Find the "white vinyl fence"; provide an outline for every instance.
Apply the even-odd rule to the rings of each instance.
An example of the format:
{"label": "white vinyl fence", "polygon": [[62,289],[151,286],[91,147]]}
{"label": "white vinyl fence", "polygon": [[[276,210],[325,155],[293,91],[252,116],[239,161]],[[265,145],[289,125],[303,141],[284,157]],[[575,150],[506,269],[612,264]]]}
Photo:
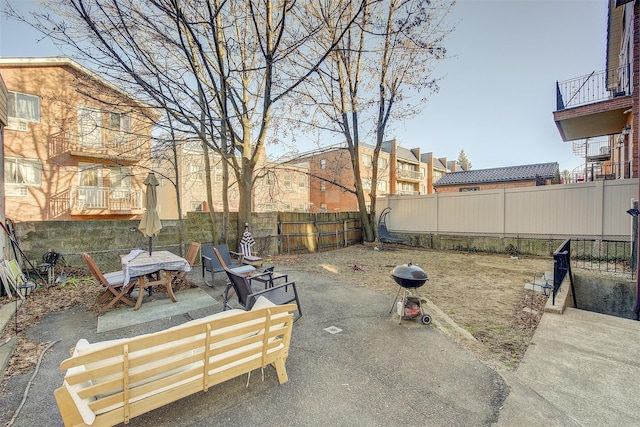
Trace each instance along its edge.
{"label": "white vinyl fence", "polygon": [[413,196],[391,196],[377,199],[377,214],[388,206],[393,209],[387,217],[387,226],[390,231],[401,233],[420,233],[457,235],[461,234],[503,237],[517,236],[524,237],[551,236],[555,238],[578,237],[630,240],[632,217],[626,212],[632,205],[632,199],[638,199],[638,179],[626,180],[614,180],[520,188],[513,188],[457,193],[447,193]]}

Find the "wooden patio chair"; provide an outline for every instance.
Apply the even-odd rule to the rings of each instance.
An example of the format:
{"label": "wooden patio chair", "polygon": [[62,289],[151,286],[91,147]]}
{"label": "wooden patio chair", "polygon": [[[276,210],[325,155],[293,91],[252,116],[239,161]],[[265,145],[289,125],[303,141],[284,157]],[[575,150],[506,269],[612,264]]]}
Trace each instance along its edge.
{"label": "wooden patio chair", "polygon": [[[294,321],[298,320],[302,315],[299,299],[295,282],[289,282],[267,288],[260,291],[253,291],[251,287],[251,279],[253,276],[240,274],[228,268],[224,268],[229,280],[226,286],[223,296],[223,310],[234,308],[229,304],[230,292],[232,289],[237,296],[239,304],[247,311],[251,309],[259,296],[263,296],[274,304],[281,305],[295,302],[298,313],[294,319]],[[216,256],[221,257],[219,251],[214,247],[214,252]],[[222,264],[225,260],[220,259]],[[266,275],[271,273],[262,273]]]}
{"label": "wooden patio chair", "polygon": [[104,286],[104,292],[96,299],[96,304],[101,304],[110,301],[99,311],[98,316],[102,315],[109,309],[114,306],[116,302],[120,301],[132,307],[135,307],[135,301],[128,297],[135,286],[138,278],[131,278],[129,283],[125,286],[124,283],[124,271],[117,271],[103,274],[91,256],[83,252],[82,257],[94,278]]}
{"label": "wooden patio chair", "polygon": [[[191,268],[194,264],[201,247],[201,244],[197,242],[191,242],[187,251],[185,258]],[[177,271],[175,272],[171,272],[173,283],[175,285],[183,284],[187,285],[191,287],[198,287],[187,278],[189,272],[183,272]]]}

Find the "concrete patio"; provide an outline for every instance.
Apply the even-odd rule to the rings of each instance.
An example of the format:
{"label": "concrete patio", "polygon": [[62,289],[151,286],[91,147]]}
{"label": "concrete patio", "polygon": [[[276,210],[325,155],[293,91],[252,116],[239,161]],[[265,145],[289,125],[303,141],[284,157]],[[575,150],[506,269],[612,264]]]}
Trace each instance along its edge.
{"label": "concrete patio", "polygon": [[[342,283],[334,278],[289,271],[290,279],[297,281],[304,316],[295,324],[287,366],[289,382],[279,387],[273,369],[254,372],[249,379],[243,376],[133,419],[131,425],[147,426],[254,425],[385,425],[482,426],[493,425],[568,426],[635,425],[640,414],[634,398],[640,393],[640,379],[637,356],[640,350],[640,324],[633,321],[568,309],[563,315],[546,312],[519,370],[499,372],[485,365],[472,353],[462,348],[432,325],[426,326],[414,321],[405,321],[400,325],[389,313],[392,297]],[[190,274],[213,298],[211,306],[170,317],[97,334],[97,317],[82,307],[49,315],[37,326],[27,331],[27,337],[34,342],[59,341],[46,354],[14,426],[63,425],[52,392],[62,384],[63,373],[57,368],[79,338],[85,338],[92,342],[152,332],[185,322],[188,317],[201,317],[221,310],[222,283],[213,290],[203,285],[198,268]],[[7,384],[0,399],[0,422],[7,423],[18,407],[31,374],[13,377]]]}

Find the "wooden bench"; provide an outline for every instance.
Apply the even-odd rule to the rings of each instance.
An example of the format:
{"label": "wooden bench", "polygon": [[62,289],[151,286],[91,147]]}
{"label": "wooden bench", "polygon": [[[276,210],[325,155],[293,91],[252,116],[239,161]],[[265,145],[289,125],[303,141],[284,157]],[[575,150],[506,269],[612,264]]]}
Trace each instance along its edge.
{"label": "wooden bench", "polygon": [[58,388],[54,393],[65,426],[113,426],[172,402],[238,376],[269,365],[274,366],[280,385],[288,380],[285,366],[292,330],[294,305],[275,306],[262,297],[250,311],[230,310],[180,325],[160,332],[129,338],[89,344],[86,340],[80,340],[73,351],[73,356],[61,362],[60,369],[67,370],[62,387]]}

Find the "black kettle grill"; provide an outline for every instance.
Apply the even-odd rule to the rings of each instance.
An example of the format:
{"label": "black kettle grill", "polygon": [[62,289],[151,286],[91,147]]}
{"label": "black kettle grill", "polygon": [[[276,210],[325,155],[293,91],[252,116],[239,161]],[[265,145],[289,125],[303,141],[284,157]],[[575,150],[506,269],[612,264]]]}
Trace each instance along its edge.
{"label": "black kettle grill", "polygon": [[[399,288],[390,311],[390,314],[396,306],[400,324],[403,319],[413,319],[419,316],[421,321],[424,325],[430,324],[432,320],[431,316],[425,313],[421,305],[428,301],[419,295],[417,289],[425,284],[429,279],[427,273],[420,267],[409,262],[409,263],[396,266],[391,272],[391,276],[400,287]],[[403,294],[399,300],[401,290]]]}

